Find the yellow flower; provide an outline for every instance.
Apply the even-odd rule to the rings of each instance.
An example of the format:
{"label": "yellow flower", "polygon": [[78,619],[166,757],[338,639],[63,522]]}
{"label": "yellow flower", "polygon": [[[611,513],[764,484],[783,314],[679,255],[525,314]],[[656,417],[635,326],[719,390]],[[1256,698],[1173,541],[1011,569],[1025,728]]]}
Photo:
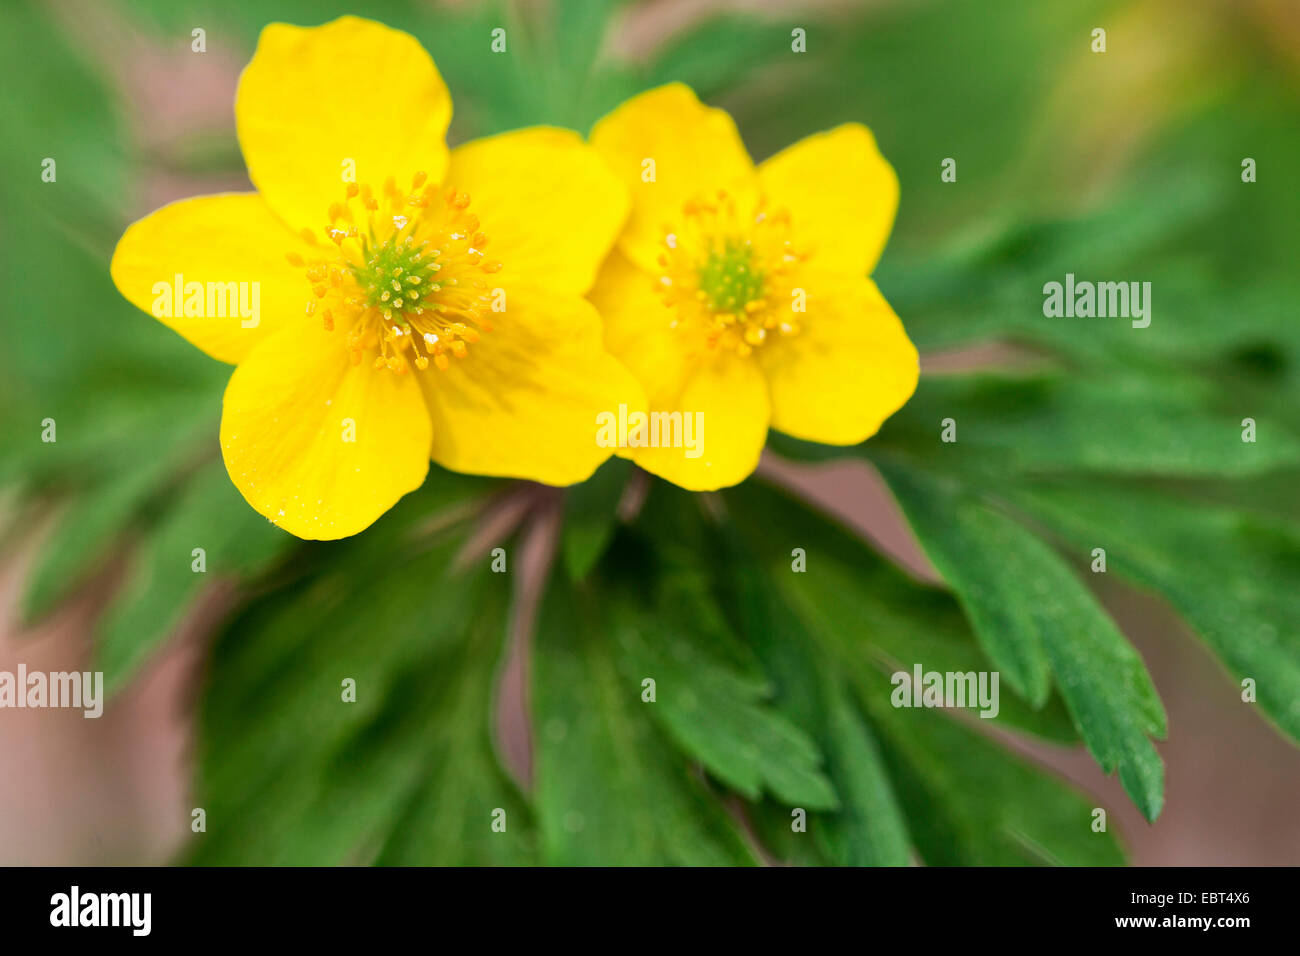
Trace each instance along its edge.
{"label": "yellow flower", "polygon": [[704,107],[689,88],[674,83],[634,97],[596,124],[590,140],[633,191],[633,214],[590,295],[605,320],[605,343],[644,384],[652,412],[698,414],[704,427],[701,453],[693,457],[674,447],[642,447],[630,452],[637,464],[687,489],[706,490],[736,484],[753,471],[770,427],[798,438],[836,445],[859,444],[912,395],[918,378],[918,353],[869,275],[885,244],[897,208],[898,180],[865,127],[853,123],[807,138],[755,168],[726,112]]}
{"label": "yellow flower", "polygon": [[231,479],[254,509],[301,538],[335,538],[357,533],[424,481],[430,458],[453,470],[567,484],[586,479],[611,451],[596,444],[595,418],[601,411],[645,404],[639,384],[602,346],[599,315],[583,297],[628,214],[628,195],[592,148],[570,131],[537,127],[475,141],[449,152],[443,139],[452,114],[449,94],[432,60],[413,37],[368,20],[345,17],[317,28],[270,24],[240,80],[235,106],[238,137],[256,193],[205,196],[173,203],[130,226],[116,248],[110,272],[123,295],[217,359],[237,365],[225,392],[219,444]]}

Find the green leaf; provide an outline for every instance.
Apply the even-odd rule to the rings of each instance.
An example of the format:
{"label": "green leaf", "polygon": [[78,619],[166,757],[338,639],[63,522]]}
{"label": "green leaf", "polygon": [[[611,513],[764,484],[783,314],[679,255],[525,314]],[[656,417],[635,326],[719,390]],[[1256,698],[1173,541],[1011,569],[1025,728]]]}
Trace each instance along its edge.
{"label": "green leaf", "polygon": [[[411,494],[362,537],[314,547],[315,563],[294,583],[255,602],[225,630],[214,649],[201,707],[199,806],[206,810],[207,832],[195,836],[191,857],[196,863],[325,865],[370,862],[529,863],[535,847],[530,818],[518,793],[495,761],[490,736],[492,677],[501,656],[508,602],[505,576],[491,574],[486,560],[463,568],[452,563],[466,540],[464,523],[411,535],[437,494]],[[506,810],[505,832],[492,830],[496,809]],[[355,703],[343,700],[344,680],[355,680]]]}
{"label": "green leaf", "polygon": [[[68,41],[66,32],[58,29],[56,13],[31,0],[20,0],[0,7],[0,60],[10,68],[0,93],[0,117],[9,147],[0,153],[0,196],[12,189],[49,206],[45,215],[104,222],[106,212],[117,208],[126,194],[127,177],[119,108],[87,60]],[[42,163],[47,157],[56,160],[56,180],[48,183],[42,177]]]}
{"label": "green leaf", "polygon": [[[1145,379],[1117,378],[1104,382],[1082,377],[1009,377],[1004,375],[982,374],[956,377],[926,376],[912,400],[885,425],[877,439],[858,449],[864,453],[896,448],[924,461],[940,455],[945,464],[997,474],[1079,471],[1123,475],[1148,475],[1241,477],[1300,463],[1300,440],[1289,431],[1292,423],[1261,418],[1259,427],[1268,429],[1269,441],[1244,444],[1241,439],[1241,416],[1216,412],[1201,383],[1155,384]],[[941,423],[950,417],[955,423],[957,441],[941,442]]]}
{"label": "green leaf", "polygon": [[789,603],[781,600],[780,587],[737,547],[727,565],[732,571],[738,615],[745,633],[769,672],[779,677],[777,705],[811,733],[826,755],[827,772],[841,800],[838,812],[818,815],[809,828],[826,858],[839,865],[906,865],[910,860],[910,845],[906,826],[872,731],[852,701],[831,657],[818,647]]}
{"label": "green leaf", "polygon": [[1122,865],[1123,852],[1110,832],[1092,832],[1094,802],[1083,797],[1068,786],[1044,774],[957,721],[927,709],[896,709],[889,705],[890,686],[882,679],[860,696],[879,732],[884,753],[917,850],[928,865]]}
{"label": "green leaf", "polygon": [[1296,526],[1223,508],[1181,501],[1151,490],[1121,489],[1099,483],[1057,482],[1030,485],[1013,492],[1014,502],[1082,549],[1105,548],[1108,571],[1163,594],[1220,657],[1237,680],[1254,679],[1260,705],[1293,740],[1300,741],[1300,599],[1295,586],[1300,577],[1300,533]]}
{"label": "green leaf", "polygon": [[[1003,697],[999,719],[963,721],[921,709],[894,709],[889,676],[904,661],[924,661],[929,669],[968,671],[982,667],[978,655],[959,665],[911,645],[899,645],[906,657],[877,659],[867,651],[882,622],[899,613],[879,598],[874,605],[835,599],[837,595],[872,595],[878,587],[886,596],[915,587],[900,575],[871,574],[873,558],[861,543],[786,495],[750,482],[726,493],[727,509],[742,536],[740,546],[722,566],[743,569],[746,553],[769,566],[766,575],[737,570],[740,605],[749,607],[747,632],[779,686],[778,701],[806,721],[826,728],[817,735],[827,754],[828,771],[850,816],[809,821],[813,833],[830,823],[826,850],[841,861],[901,863],[899,843],[906,837],[928,863],[1000,864],[1057,862],[1094,864],[1122,862],[1114,837],[1090,832],[1090,804],[1054,778],[1005,753],[999,745],[964,726],[1000,724],[1015,698]],[[765,533],[803,543],[808,565],[804,572],[789,571],[789,549],[763,544]],[[923,630],[945,617],[911,614],[912,625]],[[841,563],[856,553],[858,559],[846,567],[859,573],[855,588]],[[835,675],[853,688],[847,696],[835,688]],[[764,558],[777,551],[779,563]]]}
{"label": "green leaf", "polygon": [[[422,756],[423,774],[402,815],[398,817],[376,862],[383,865],[534,865],[537,861],[537,835],[531,807],[502,769],[489,734],[489,722],[484,719],[494,705],[493,682],[496,671],[503,619],[496,613],[473,625],[473,637],[461,656],[447,660],[446,699],[426,715],[418,734],[432,752]],[[416,697],[425,692],[424,687],[412,686],[409,694]],[[499,822],[507,828],[501,833],[489,826]],[[403,695],[393,695],[400,705]]]}
{"label": "green leaf", "polygon": [[617,518],[616,509],[632,469],[631,463],[625,459],[611,458],[596,471],[588,480],[570,488],[566,494],[562,544],[565,566],[573,580],[580,581],[585,578],[604,552],[613,536]]}
{"label": "green leaf", "polygon": [[669,37],[654,53],[642,79],[641,88],[648,88],[671,82],[681,82],[691,86],[702,99],[709,99],[721,92],[744,86],[754,73],[784,66],[787,70],[805,65],[792,49],[790,30],[779,22],[769,22],[751,17],[720,16],[705,21]]}
{"label": "green leaf", "polygon": [[[103,670],[110,692],[121,687],[186,616],[195,597],[213,580],[239,582],[262,568],[268,561],[296,540],[268,523],[241,498],[219,461],[210,462],[188,481],[181,494],[138,548],[127,580],[112,601],[99,625],[96,665]],[[195,548],[203,548],[204,570],[195,571]]]}
{"label": "green leaf", "polygon": [[43,543],[34,567],[25,584],[21,606],[24,619],[31,622],[47,613],[78,586],[118,548],[127,547],[122,537],[147,501],[180,466],[181,462],[194,449],[186,448],[179,452],[174,447],[170,452],[143,457],[133,467],[114,474],[103,484],[86,489],[66,508],[49,537]]}
{"label": "green leaf", "polygon": [[[807,627],[832,649],[851,681],[864,680],[869,670],[891,674],[923,661],[928,669],[966,673],[986,669],[988,660],[973,636],[958,604],[945,590],[919,584],[871,550],[861,538],[787,494],[752,481],[727,492],[726,500],[746,547],[763,566]],[[1039,711],[1014,696],[1003,696],[999,714],[988,722],[1025,731],[1056,742],[1071,743],[1078,739],[1064,706],[1056,695]],[[803,548],[808,566],[805,572],[792,571],[792,550]]]}
{"label": "green leaf", "polygon": [[829,771],[837,788],[843,795],[844,811],[829,820],[827,826],[817,829],[817,836],[824,852],[838,865],[906,865],[909,861],[910,838],[899,798],[891,782],[874,733],[845,690],[824,676],[821,688],[826,715],[824,738]]}
{"label": "green leaf", "polygon": [[[723,783],[754,801],[764,789],[785,804],[818,810],[833,809],[838,803],[834,789],[819,769],[822,757],[812,739],[771,707],[772,684],[754,663],[742,670],[731,661],[749,655],[726,631],[719,612],[697,588],[682,587],[663,590],[652,604],[615,603],[614,636],[628,673],[655,680],[657,697],[648,710],[680,748],[695,758]],[[716,650],[721,645],[730,645],[726,656]]]}
{"label": "green leaf", "polygon": [[533,701],[537,745],[535,798],[544,862],[562,865],[640,864],[732,865],[756,862],[751,851],[707,787],[672,749],[648,709],[659,705],[642,702],[639,678],[628,673],[608,629],[608,613],[595,590],[577,590],[559,575],[553,575],[536,632]]}
{"label": "green leaf", "polygon": [[955,593],[989,659],[1011,687],[1037,708],[1046,701],[1051,685],[1050,663],[1041,631],[1056,615],[1041,615],[1041,602],[1052,599],[1055,582],[1038,574],[1021,559],[1024,532],[992,513],[975,500],[941,496],[936,489],[909,481],[905,472],[883,471],[931,562]]}
{"label": "green leaf", "polygon": [[1056,683],[1090,752],[1108,774],[1117,768],[1126,791],[1149,820],[1156,819],[1163,803],[1163,765],[1148,735],[1165,736],[1165,714],[1141,659],[1091,594],[1051,548],[1018,523],[977,501],[912,472],[886,465],[881,468],[932,561],[954,589],[995,662],[1050,662]]}

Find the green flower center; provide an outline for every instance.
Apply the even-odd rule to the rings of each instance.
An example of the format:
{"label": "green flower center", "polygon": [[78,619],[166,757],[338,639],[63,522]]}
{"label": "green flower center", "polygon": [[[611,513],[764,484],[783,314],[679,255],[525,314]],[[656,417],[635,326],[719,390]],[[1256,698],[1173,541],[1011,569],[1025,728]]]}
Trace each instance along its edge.
{"label": "green flower center", "polygon": [[727,238],[720,247],[715,246],[698,269],[698,288],[714,313],[739,314],[744,312],[746,305],[762,298],[765,276],[763,271],[755,267],[755,253],[750,243],[741,239]]}
{"label": "green flower center", "polygon": [[436,280],[441,267],[438,261],[438,251],[427,249],[428,243],[414,240],[410,235],[399,235],[376,247],[367,245],[362,264],[351,267],[358,286],[364,294],[367,306],[377,309],[389,320],[403,326],[409,325],[406,315],[421,315],[426,307],[421,300],[441,290],[441,285]]}

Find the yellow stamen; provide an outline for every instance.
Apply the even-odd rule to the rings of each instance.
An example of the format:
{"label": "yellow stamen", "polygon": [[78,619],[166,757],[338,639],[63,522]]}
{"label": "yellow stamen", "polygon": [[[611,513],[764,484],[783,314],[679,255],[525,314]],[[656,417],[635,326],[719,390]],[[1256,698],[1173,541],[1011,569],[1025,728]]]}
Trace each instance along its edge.
{"label": "yellow stamen", "polygon": [[323,232],[335,248],[319,246],[316,232],[304,229],[303,238],[316,249],[311,257],[292,252],[286,256],[293,267],[304,269],[314,297],[306,306],[306,315],[315,315],[319,299],[324,306],[322,324],[327,331],[342,330],[354,366],[368,356],[372,367],[403,374],[410,364],[422,372],[431,366],[446,371],[450,357],[466,358],[470,347],[493,329],[488,315],[494,290],[492,276],[504,269],[501,261],[485,259],[481,248],[488,242],[478,216],[467,212],[471,197],[451,186],[442,191],[421,171],[412,178],[410,191],[403,193],[392,176],[384,182],[379,199],[368,184],[346,184],[343,201],[328,206]]}
{"label": "yellow stamen", "polygon": [[654,289],[674,314],[672,328],[696,331],[711,349],[728,349],[744,357],[769,341],[768,329],[777,329],[782,336],[797,334],[800,328],[780,310],[787,308],[782,291],[789,271],[805,257],[790,242],[790,216],[784,209],[770,215],[762,205],[752,212],[746,212],[724,191],[713,197],[695,197],[685,202],[677,228],[664,226],[664,248],[657,259],[662,270]]}

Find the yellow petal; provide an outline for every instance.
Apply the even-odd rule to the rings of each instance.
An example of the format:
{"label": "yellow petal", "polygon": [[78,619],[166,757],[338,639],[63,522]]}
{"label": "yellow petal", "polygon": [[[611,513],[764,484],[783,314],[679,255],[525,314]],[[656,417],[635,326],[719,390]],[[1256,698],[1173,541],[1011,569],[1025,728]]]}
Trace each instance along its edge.
{"label": "yellow petal", "polygon": [[412,372],[399,375],[369,364],[351,365],[341,330],[330,333],[305,320],[301,327],[287,328],[268,338],[237,367],[226,389],[220,435],[223,456],[229,475],[250,505],[277,525],[302,538],[331,539],[350,536],[368,527],[403,495],[419,487],[427,474],[431,423]]}
{"label": "yellow petal", "polygon": [[[257,344],[287,322],[302,316],[312,292],[302,270],[291,267],[285,254],[306,248],[299,238],[291,234],[256,193],[196,197],[167,205],[129,226],[116,247],[109,270],[120,293],[213,357],[228,362],[238,362]],[[186,315],[186,299],[200,315]],[[179,313],[175,296],[178,284],[182,292]]]}
{"label": "yellow petal", "polygon": [[263,29],[254,56],[240,78],[235,107],[238,135],[251,180],[276,212],[296,230],[307,228],[321,236],[330,204],[343,199],[346,172],[355,169],[355,181],[380,188],[387,177],[395,176],[400,187],[408,188],[411,176],[420,170],[439,183],[448,164],[444,136],[451,117],[451,98],[431,58],[413,36],[372,21],[346,16],[319,27],[305,28],[274,22]]}
{"label": "yellow petal", "polygon": [[654,293],[655,278],[639,268],[616,250],[608,257],[589,296],[603,318],[605,347],[627,367],[643,386],[650,402],[675,400],[679,395],[691,370],[701,357],[704,343],[698,338],[689,337],[686,328],[672,328],[675,315]]}
{"label": "yellow petal", "polygon": [[724,111],[704,106],[689,87],[676,83],[649,90],[627,101],[594,125],[590,138],[621,181],[631,189],[632,212],[619,244],[623,252],[644,268],[654,269],[664,236],[680,219],[683,205],[689,198],[724,190],[738,197],[741,204],[752,203],[757,190],[754,168],[731,117]]}
{"label": "yellow petal", "polygon": [[763,162],[758,169],[759,180],[770,208],[790,210],[795,238],[802,250],[811,253],[810,263],[818,269],[865,275],[874,268],[890,234],[899,201],[899,186],[896,173],[880,153],[872,133],[862,124],[846,124],[830,131],[809,136]]}
{"label": "yellow petal", "polygon": [[432,459],[448,468],[463,472],[529,479],[553,485],[566,485],[585,480],[615,450],[598,444],[597,416],[603,411],[617,413],[620,403],[635,409],[644,409],[643,392],[629,372],[602,348],[600,317],[590,303],[577,296],[532,286],[508,286],[504,311],[492,317],[494,327],[442,372],[432,368],[419,375],[433,422]]}
{"label": "yellow petal", "polygon": [[597,152],[575,132],[538,126],[474,141],[454,149],[446,183],[471,195],[471,211],[480,217],[481,227],[488,238],[487,255],[504,263],[502,278],[579,294],[590,288],[599,265],[614,242],[627,216],[629,201],[626,188],[615,178]]}
{"label": "yellow petal", "polygon": [[871,279],[838,274],[806,272],[794,279],[807,291],[807,312],[796,316],[800,329],[798,335],[773,340],[754,352],[768,379],[771,394],[773,427],[796,438],[836,445],[857,444],[874,434],[886,418],[902,406],[914,392],[918,377],[918,356],[899,319]]}
{"label": "yellow petal", "polygon": [[[590,295],[604,319],[606,348],[629,368],[645,389],[651,413],[682,413],[682,447],[664,447],[661,428],[661,448],[630,448],[618,452],[649,471],[690,490],[711,490],[739,483],[753,471],[766,438],[769,413],[767,387],[752,358],[744,359],[706,347],[702,331],[672,326],[675,315],[653,292],[654,279],[616,251],[607,260]],[[699,438],[698,451],[685,447],[685,415],[691,414],[693,440]]]}
{"label": "yellow petal", "polygon": [[[754,471],[766,440],[769,418],[768,388],[752,357],[742,358],[730,351],[720,351],[695,367],[676,398],[652,401],[650,414],[681,412],[683,425],[680,442],[675,441],[678,432],[659,424],[659,447],[632,448],[631,457],[640,467],[691,491],[708,491],[740,483]],[[690,442],[685,441],[688,416],[691,424]],[[663,437],[670,432],[674,437],[673,444]]]}

